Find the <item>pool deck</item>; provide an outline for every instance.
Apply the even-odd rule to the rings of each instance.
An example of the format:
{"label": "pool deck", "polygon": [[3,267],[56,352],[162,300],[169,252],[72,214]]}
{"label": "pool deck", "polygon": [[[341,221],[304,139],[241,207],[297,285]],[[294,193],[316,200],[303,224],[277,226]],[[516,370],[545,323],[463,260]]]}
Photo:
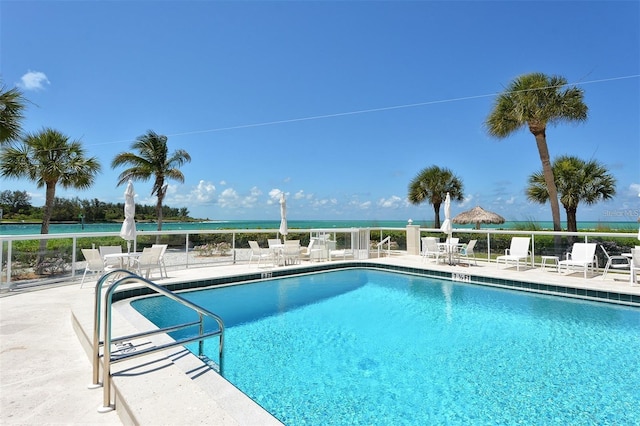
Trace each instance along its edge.
{"label": "pool deck", "polygon": [[[170,349],[162,353],[133,359],[113,366],[116,403],[117,410],[104,413],[97,412],[103,404],[103,389],[88,389],[92,376],[88,340],[92,326],[94,281],[80,289],[79,279],[63,285],[37,287],[0,294],[0,424],[60,424],[81,425],[100,424],[207,424],[226,425],[281,424],[213,371],[206,368],[192,355],[181,349]],[[395,255],[379,259],[368,259],[367,262],[464,274],[575,287],[600,291],[640,295],[640,285],[630,285],[628,275],[610,272],[604,281],[600,272],[584,280],[581,272],[565,275],[530,267],[520,271],[478,261],[478,266],[452,266],[423,261],[419,256]],[[169,278],[155,280],[160,284],[234,275],[263,270],[246,264],[169,270]],[[120,335],[138,331],[142,321],[124,302],[113,313],[114,332]]]}

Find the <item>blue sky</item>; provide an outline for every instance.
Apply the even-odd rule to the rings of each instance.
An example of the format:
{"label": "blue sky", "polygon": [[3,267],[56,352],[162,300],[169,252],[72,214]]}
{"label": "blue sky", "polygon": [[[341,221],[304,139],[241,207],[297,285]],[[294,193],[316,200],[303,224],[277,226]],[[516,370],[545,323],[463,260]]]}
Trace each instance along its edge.
{"label": "blue sky", "polygon": [[[512,220],[551,220],[550,206],[529,203],[524,193],[528,176],[542,168],[533,136],[525,129],[502,141],[488,137],[483,125],[497,94],[515,77],[532,71],[560,75],[584,90],[590,118],[584,124],[566,124],[546,129],[551,157],[567,154],[604,163],[618,181],[616,199],[578,208],[578,221],[636,220],[640,214],[640,5],[638,1],[472,1],[3,1],[0,5],[0,73],[5,85],[21,87],[30,102],[23,128],[31,132],[50,126],[83,143],[89,155],[98,157],[104,167],[96,185],[89,191],[58,191],[57,196],[123,202],[124,187],[115,187],[120,169],[109,168],[115,154],[129,150],[132,141],[150,129],[168,136],[169,150],[186,149],[193,161],[182,168],[186,183],[171,182],[165,205],[188,208],[192,216],[213,219],[278,219],[278,193],[286,193],[289,219],[433,220],[433,208],[427,204],[412,206],[406,200],[409,181],[423,168],[433,165],[450,168],[464,183],[465,202],[452,204],[452,215],[479,205]],[[0,190],[28,190],[34,205],[43,205],[44,191],[28,181],[0,180]],[[138,203],[154,204],[150,181],[135,185]]]}

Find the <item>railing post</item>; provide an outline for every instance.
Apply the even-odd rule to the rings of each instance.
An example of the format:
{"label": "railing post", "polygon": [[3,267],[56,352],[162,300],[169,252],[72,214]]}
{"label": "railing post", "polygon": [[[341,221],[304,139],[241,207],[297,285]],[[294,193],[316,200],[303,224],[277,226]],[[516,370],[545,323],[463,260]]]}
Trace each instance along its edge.
{"label": "railing post", "polygon": [[185,267],[188,268],[189,264],[189,233],[186,233],[185,238],[185,243],[186,263]]}
{"label": "railing post", "polygon": [[111,313],[112,293],[111,291],[115,284],[115,282],[107,291],[105,295],[105,310],[104,333],[103,380],[103,406],[98,409],[99,412],[106,412],[111,411],[115,408],[111,403],[111,374],[110,370],[111,358],[111,323],[112,317]]}

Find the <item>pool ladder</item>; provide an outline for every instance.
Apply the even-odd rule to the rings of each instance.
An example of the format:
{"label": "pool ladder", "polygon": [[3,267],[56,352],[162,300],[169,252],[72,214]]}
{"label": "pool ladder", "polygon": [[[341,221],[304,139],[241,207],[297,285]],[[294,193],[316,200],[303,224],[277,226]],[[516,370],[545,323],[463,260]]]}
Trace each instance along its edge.
{"label": "pool ladder", "polygon": [[[219,358],[218,370],[219,374],[223,375],[224,324],[221,318],[215,314],[150,281],[124,269],[109,271],[98,280],[95,288],[94,321],[92,347],[92,354],[93,374],[91,388],[103,387],[103,406],[98,408],[98,412],[107,412],[115,409],[115,403],[111,403],[111,364],[150,354],[174,347],[197,341],[199,342],[198,353],[199,359],[208,360],[204,353],[204,340],[213,337],[219,337]],[[112,299],[115,291],[121,284],[139,284],[173,300],[197,312],[199,319],[196,321],[119,337],[112,337]],[[127,342],[134,339],[185,329],[198,325],[198,334],[168,343],[143,349],[139,349]],[[100,329],[101,323],[100,316],[102,301],[101,295],[103,285],[110,280],[114,281],[107,289],[104,295],[105,302],[104,307],[103,341],[100,340]],[[218,326],[217,330],[205,332],[204,322],[205,316],[214,319]],[[100,358],[103,358],[103,382],[99,384]],[[123,348],[112,351],[112,344]],[[126,351],[132,349],[131,353]],[[211,366],[210,360],[207,364]]]}

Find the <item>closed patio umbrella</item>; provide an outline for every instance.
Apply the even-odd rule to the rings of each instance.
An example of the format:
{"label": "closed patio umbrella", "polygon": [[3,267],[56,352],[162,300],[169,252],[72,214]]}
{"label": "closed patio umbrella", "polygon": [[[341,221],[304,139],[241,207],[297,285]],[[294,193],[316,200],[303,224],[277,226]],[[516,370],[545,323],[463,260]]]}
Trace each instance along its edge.
{"label": "closed patio umbrella", "polygon": [[[445,220],[441,227],[441,231],[447,234],[449,241],[451,240],[452,236],[452,225],[450,217],[451,211],[451,201],[449,191],[447,193],[444,204],[444,208]],[[450,247],[446,247],[449,254],[449,264],[452,264],[451,255],[452,250]]]}
{"label": "closed patio umbrella", "polygon": [[128,252],[130,252],[131,246],[131,241],[136,239],[135,209],[135,199],[134,201],[135,194],[133,184],[130,179],[124,194],[125,196],[124,215],[125,217],[120,232],[120,236],[127,241],[127,246]]}
{"label": "closed patio umbrella", "polygon": [[472,223],[475,224],[475,229],[480,229],[480,223],[491,224],[501,224],[505,222],[505,219],[501,216],[495,213],[484,210],[481,206],[477,206],[472,209],[461,213],[453,218],[452,222],[458,224],[468,224]]}
{"label": "closed patio umbrella", "polygon": [[285,237],[286,240],[286,236],[288,233],[288,229],[286,213],[286,202],[284,193],[281,193],[280,203],[281,223],[280,221],[279,233]]}

